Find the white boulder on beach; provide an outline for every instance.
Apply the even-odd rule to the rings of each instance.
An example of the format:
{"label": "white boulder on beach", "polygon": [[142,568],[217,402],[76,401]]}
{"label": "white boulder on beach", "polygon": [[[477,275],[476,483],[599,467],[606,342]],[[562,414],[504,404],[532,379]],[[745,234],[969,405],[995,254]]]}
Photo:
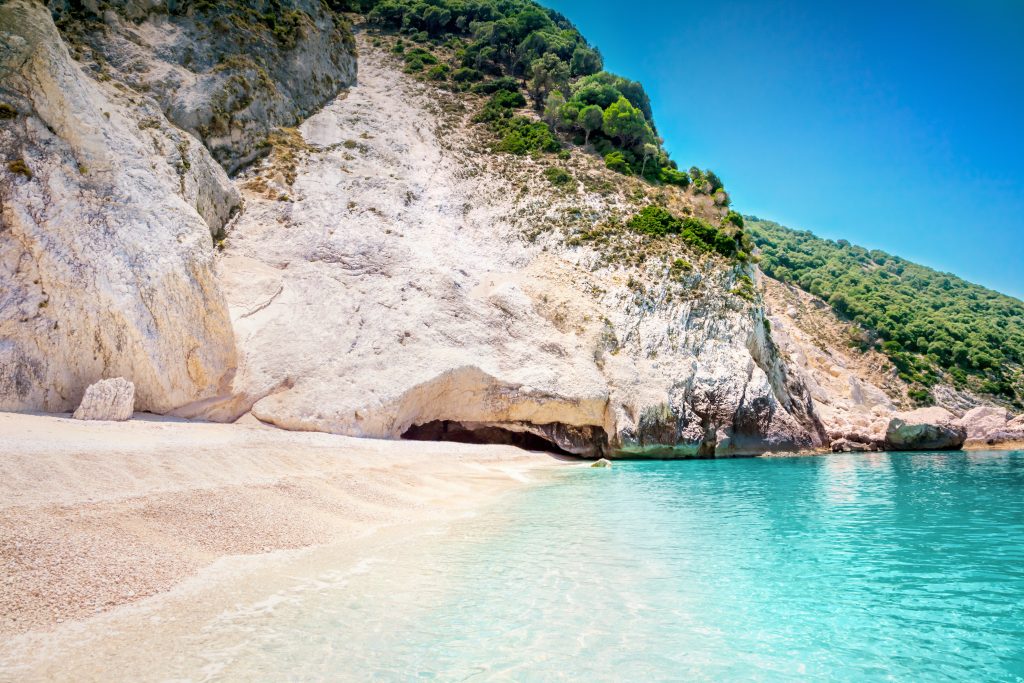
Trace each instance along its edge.
{"label": "white boulder on beach", "polygon": [[123,378],[116,378],[102,380],[89,386],[79,406],[73,413],[73,418],[81,420],[92,420],[125,421],[131,418],[134,410],[135,396],[135,388],[133,383]]}

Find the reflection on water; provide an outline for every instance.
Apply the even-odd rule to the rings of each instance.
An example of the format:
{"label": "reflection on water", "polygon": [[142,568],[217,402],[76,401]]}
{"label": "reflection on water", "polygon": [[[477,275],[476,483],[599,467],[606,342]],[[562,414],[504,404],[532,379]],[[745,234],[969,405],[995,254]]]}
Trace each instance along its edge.
{"label": "reflection on water", "polygon": [[572,469],[481,515],[401,546],[378,545],[367,558],[332,557],[328,548],[278,570],[266,592],[252,591],[171,638],[148,644],[149,666],[135,666],[132,678],[195,680],[808,680],[1021,680],[1024,670],[1024,453],[946,454],[857,454],[804,458],[618,464],[611,470]]}

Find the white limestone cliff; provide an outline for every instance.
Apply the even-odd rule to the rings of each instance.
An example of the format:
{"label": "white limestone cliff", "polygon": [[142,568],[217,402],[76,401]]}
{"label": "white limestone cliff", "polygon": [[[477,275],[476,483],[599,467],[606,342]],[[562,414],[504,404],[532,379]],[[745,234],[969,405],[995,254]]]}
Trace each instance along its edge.
{"label": "white limestone cliff", "polygon": [[235,362],[232,332],[224,301],[214,278],[211,234],[237,203],[237,194],[222,170],[195,138],[169,125],[151,100],[91,80],[71,58],[44,6],[25,0],[12,0],[0,7],[0,68],[3,74],[3,101],[17,113],[0,121],[0,274],[0,410],[70,410],[77,406],[87,386],[105,376],[125,376],[135,381],[138,409],[164,413],[216,393],[224,387]]}
{"label": "white limestone cliff", "polygon": [[[728,455],[822,446],[823,435],[800,379],[789,374],[764,327],[761,309],[731,292],[744,269],[707,258],[684,281],[668,277],[668,265],[659,257],[636,265],[605,264],[599,251],[574,243],[562,217],[586,215],[575,222],[586,229],[612,215],[628,216],[642,205],[618,192],[609,194],[578,187],[567,192],[554,190],[540,177],[541,163],[480,152],[460,98],[404,77],[390,57],[362,43],[359,84],[304,123],[287,147],[238,179],[246,194],[246,211],[231,226],[219,270],[234,322],[241,360],[230,400],[204,406],[201,415],[225,421],[246,412],[282,427],[396,439],[414,428],[448,422],[544,433],[566,451],[596,455],[595,438],[615,452],[656,455]],[[577,152],[569,163],[578,177],[605,177],[591,157]],[[695,196],[695,210],[708,211]]]}

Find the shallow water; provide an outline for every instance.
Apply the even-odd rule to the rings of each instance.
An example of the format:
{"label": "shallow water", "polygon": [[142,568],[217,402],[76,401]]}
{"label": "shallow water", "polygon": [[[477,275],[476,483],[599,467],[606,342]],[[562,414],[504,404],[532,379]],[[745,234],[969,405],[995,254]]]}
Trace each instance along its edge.
{"label": "shallow water", "polygon": [[[152,665],[141,678],[188,680],[830,680],[1021,680],[1024,675],[1024,453],[958,453],[950,454],[866,454],[743,460],[617,463],[611,470],[576,468],[558,473],[552,481],[508,498],[477,517],[435,529],[432,536],[398,547],[381,545],[364,558],[331,558],[328,549],[289,568],[268,594],[244,599],[189,628],[185,637],[152,646]],[[161,646],[176,656],[161,661]]]}

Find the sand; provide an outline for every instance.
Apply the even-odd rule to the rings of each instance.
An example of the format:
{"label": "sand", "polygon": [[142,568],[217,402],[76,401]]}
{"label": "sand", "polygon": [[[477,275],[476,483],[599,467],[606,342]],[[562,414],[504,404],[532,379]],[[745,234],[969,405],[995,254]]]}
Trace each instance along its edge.
{"label": "sand", "polygon": [[170,590],[224,558],[358,541],[380,530],[416,536],[423,523],[457,517],[544,476],[542,472],[566,464],[553,456],[502,446],[364,440],[324,434],[287,432],[261,425],[194,423],[138,415],[130,422],[81,422],[64,417],[0,413],[0,640],[13,636],[41,636],[63,624],[81,622]]}

